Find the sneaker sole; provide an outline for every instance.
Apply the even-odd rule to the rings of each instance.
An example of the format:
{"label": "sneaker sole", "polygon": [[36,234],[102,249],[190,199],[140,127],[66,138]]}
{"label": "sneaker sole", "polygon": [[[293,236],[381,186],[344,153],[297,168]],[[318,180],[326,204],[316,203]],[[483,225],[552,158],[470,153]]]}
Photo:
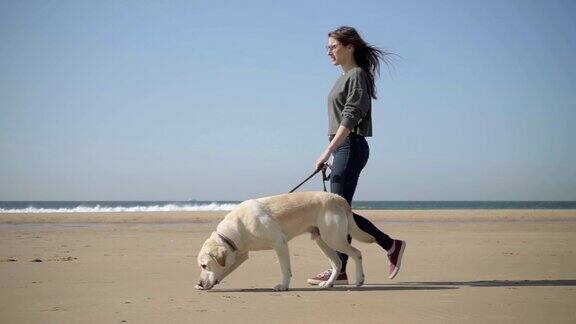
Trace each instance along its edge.
{"label": "sneaker sole", "polygon": [[[308,284],[313,285],[317,285],[322,282],[323,282],[323,280],[309,279],[307,281]],[[348,285],[348,281],[346,280],[336,280],[334,283],[334,285]]]}
{"label": "sneaker sole", "polygon": [[402,246],[400,250],[396,266],[393,272],[389,276],[388,278],[390,279],[394,279],[396,275],[397,275],[399,271],[401,266],[401,262],[406,245],[406,241],[402,241]]}

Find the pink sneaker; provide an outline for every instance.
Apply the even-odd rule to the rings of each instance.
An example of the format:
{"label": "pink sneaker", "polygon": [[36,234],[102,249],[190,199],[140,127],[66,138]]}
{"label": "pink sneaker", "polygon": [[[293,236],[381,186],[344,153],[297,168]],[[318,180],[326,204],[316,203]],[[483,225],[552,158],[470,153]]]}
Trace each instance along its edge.
{"label": "pink sneaker", "polygon": [[[332,269],[330,269],[316,275],[316,276],[307,280],[308,284],[313,285],[317,285],[320,283],[328,280],[332,273]],[[335,279],[334,285],[347,285],[348,283],[347,274],[345,273],[340,273],[336,280]]]}
{"label": "pink sneaker", "polygon": [[394,240],[394,245],[393,243],[392,251],[388,253],[388,257],[390,262],[389,273],[389,279],[393,279],[398,273],[400,269],[401,264],[401,260],[406,246],[406,242],[401,240]]}

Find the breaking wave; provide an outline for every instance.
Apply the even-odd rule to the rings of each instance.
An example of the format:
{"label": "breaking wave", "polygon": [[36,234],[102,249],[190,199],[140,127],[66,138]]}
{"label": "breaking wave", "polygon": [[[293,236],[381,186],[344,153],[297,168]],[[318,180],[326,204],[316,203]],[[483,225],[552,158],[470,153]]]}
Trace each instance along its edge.
{"label": "breaking wave", "polygon": [[99,205],[93,206],[80,206],[64,208],[50,208],[29,206],[24,208],[0,208],[0,213],[80,213],[84,212],[88,213],[107,212],[161,212],[184,211],[226,211],[231,210],[238,205],[235,203],[206,203],[204,204],[171,204],[144,206],[139,205],[133,206],[103,206]]}

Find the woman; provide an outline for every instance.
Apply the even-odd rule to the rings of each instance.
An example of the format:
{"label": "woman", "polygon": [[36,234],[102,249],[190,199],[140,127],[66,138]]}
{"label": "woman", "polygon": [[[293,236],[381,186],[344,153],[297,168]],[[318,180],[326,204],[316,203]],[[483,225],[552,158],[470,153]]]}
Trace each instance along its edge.
{"label": "woman", "polygon": [[[326,149],[316,160],[316,169],[318,169],[333,155],[332,169],[330,183],[331,192],[338,194],[346,199],[350,205],[356,188],[359,176],[368,159],[369,153],[369,148],[365,138],[372,136],[371,109],[371,98],[376,99],[375,74],[379,73],[380,60],[389,65],[388,56],[395,54],[385,52],[365,42],[353,27],[343,26],[329,33],[327,51],[333,65],[339,65],[343,72],[333,87],[328,97],[329,137],[330,142]],[[354,219],[360,228],[374,237],[379,245],[386,251],[390,262],[389,275],[390,280],[399,272],[402,256],[406,245],[405,241],[392,239],[377,228],[367,219],[354,213]],[[339,252],[339,256],[342,261],[342,268],[335,284],[348,284],[346,269],[348,256]],[[327,270],[307,280],[309,284],[316,284],[328,280],[331,274],[331,270]]]}

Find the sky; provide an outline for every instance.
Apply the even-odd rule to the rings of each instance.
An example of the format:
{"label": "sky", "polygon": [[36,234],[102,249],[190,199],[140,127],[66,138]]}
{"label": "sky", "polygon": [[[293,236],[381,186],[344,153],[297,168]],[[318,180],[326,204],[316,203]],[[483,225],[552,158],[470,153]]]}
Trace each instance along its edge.
{"label": "sky", "polygon": [[[342,70],[330,63],[324,48],[328,32],[342,25],[355,26],[365,41],[402,56],[389,71],[384,66],[377,82],[378,100],[372,101],[373,137],[369,138],[370,159],[361,176],[354,200],[576,200],[576,13],[575,1],[141,1],[0,1],[0,200],[239,200],[285,193],[313,172],[314,162],[327,146],[327,95]],[[314,178],[300,190],[322,190],[320,178]]]}

